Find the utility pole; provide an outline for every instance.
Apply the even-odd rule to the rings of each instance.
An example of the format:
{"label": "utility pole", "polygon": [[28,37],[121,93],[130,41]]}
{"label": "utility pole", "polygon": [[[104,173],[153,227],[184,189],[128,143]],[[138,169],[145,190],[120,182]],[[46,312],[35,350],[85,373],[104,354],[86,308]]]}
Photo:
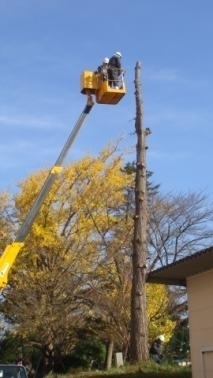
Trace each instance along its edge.
{"label": "utility pole", "polygon": [[143,117],[141,85],[140,72],[141,74],[141,65],[137,61],[135,69],[135,88],[136,110],[135,129],[137,137],[136,152],[136,165],[135,188],[135,205],[134,228],[133,242],[132,265],[132,281],[131,304],[131,323],[130,352],[132,362],[146,361],[148,358],[148,342],[147,329],[146,306],[146,292],[145,288],[146,282],[147,239],[148,216],[147,207],[147,189],[146,166],[146,136],[150,134],[150,129],[143,129]]}

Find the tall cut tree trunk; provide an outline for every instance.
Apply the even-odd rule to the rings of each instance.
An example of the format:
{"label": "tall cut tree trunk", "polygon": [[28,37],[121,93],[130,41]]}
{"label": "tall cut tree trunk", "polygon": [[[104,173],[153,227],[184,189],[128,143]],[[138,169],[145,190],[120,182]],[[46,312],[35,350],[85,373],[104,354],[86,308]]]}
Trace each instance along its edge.
{"label": "tall cut tree trunk", "polygon": [[133,243],[132,266],[132,282],[131,305],[131,326],[130,349],[130,354],[132,362],[146,361],[148,357],[147,328],[146,309],[146,293],[145,289],[146,269],[147,247],[147,203],[146,160],[146,145],[145,140],[149,130],[143,130],[143,121],[142,100],[140,76],[141,65],[137,61],[135,69],[135,87],[136,109],[136,113],[135,128],[137,137],[136,156],[135,198],[135,206],[134,229]]}

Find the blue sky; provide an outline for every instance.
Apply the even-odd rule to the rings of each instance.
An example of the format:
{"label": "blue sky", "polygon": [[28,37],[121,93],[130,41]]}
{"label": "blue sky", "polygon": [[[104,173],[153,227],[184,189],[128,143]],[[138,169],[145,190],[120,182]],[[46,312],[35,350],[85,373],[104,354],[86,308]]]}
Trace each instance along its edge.
{"label": "blue sky", "polygon": [[82,71],[96,69],[103,58],[118,50],[122,52],[128,93],[118,105],[95,105],[73,145],[66,162],[80,159],[87,153],[96,155],[107,145],[123,136],[121,147],[126,151],[132,151],[131,155],[126,154],[127,161],[135,159],[134,119],[135,115],[134,80],[136,61],[141,62],[144,112],[144,126],[150,128],[152,132],[148,139],[147,168],[153,172],[153,181],[160,184],[163,192],[184,193],[190,191],[203,192],[213,200],[212,186],[213,182],[211,171],[213,132],[212,128],[213,114],[213,52],[212,47],[213,25],[212,21],[213,3],[209,0],[121,0],[102,2],[95,0],[0,0],[0,148],[1,152],[0,169],[0,191],[16,192],[18,183],[27,177],[30,173],[53,165],[72,128],[84,107],[86,99],[80,92],[80,75]]}

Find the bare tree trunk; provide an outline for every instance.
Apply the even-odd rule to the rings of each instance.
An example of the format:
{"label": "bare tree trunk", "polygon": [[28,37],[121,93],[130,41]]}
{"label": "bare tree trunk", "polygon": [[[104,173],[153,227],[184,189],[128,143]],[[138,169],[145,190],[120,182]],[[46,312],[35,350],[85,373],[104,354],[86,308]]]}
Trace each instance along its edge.
{"label": "bare tree trunk", "polygon": [[142,109],[142,101],[140,75],[141,66],[137,61],[135,69],[135,86],[136,108],[136,115],[135,128],[137,136],[136,157],[135,197],[135,206],[134,229],[133,243],[132,266],[132,275],[131,312],[131,326],[130,349],[131,361],[146,361],[148,358],[147,328],[146,309],[146,295],[145,286],[146,268],[147,246],[147,214],[146,161],[146,145],[145,141],[146,137],[149,133],[149,129],[143,130],[143,124],[142,120],[143,116]]}
{"label": "bare tree trunk", "polygon": [[112,360],[114,345],[113,340],[110,340],[108,347],[107,354],[106,369],[109,370],[112,366]]}

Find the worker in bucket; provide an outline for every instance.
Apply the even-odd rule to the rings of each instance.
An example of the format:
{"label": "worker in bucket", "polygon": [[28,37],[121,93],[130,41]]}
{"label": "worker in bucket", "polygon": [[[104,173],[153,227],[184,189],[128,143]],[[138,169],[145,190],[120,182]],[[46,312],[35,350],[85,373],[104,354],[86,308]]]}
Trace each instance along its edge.
{"label": "worker in bucket", "polygon": [[109,70],[108,68],[109,83],[110,87],[114,88],[115,89],[120,89],[122,88],[123,76],[123,70],[121,62],[122,55],[121,52],[116,51],[113,55],[109,60]]}

